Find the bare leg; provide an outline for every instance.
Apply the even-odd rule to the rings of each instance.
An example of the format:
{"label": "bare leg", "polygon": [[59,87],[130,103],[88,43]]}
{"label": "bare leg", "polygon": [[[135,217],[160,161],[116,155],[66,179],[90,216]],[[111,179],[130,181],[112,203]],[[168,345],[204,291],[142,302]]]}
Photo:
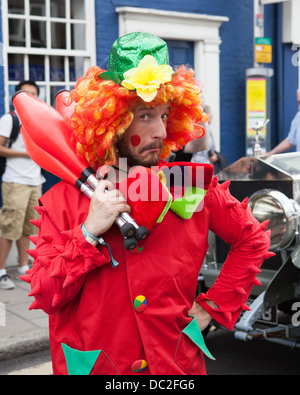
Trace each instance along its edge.
{"label": "bare leg", "polygon": [[5,268],[6,261],[7,259],[12,245],[12,241],[1,237],[0,240],[0,270],[6,269]]}
{"label": "bare leg", "polygon": [[27,249],[29,249],[29,238],[26,236],[22,235],[20,239],[16,241],[19,257],[19,267],[22,267],[28,265],[28,256]]}

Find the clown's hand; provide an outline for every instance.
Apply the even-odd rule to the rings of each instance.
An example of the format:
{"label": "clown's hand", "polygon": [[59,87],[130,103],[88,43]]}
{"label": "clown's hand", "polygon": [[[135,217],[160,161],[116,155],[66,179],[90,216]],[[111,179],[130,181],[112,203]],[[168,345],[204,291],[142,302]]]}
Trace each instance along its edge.
{"label": "clown's hand", "polygon": [[[192,307],[189,311],[188,314],[196,319],[200,329],[202,332],[209,325],[212,318],[201,305],[196,302],[194,302]],[[206,301],[207,304],[216,309],[218,308],[218,307],[214,302],[210,301]]]}
{"label": "clown's hand", "polygon": [[87,230],[92,234],[96,236],[99,236],[106,232],[112,225],[117,217],[121,212],[130,212],[131,210],[130,206],[127,204],[126,200],[119,190],[115,189],[113,184],[111,182],[103,180],[98,185],[93,194],[90,205],[89,212],[87,218],[84,223]]}

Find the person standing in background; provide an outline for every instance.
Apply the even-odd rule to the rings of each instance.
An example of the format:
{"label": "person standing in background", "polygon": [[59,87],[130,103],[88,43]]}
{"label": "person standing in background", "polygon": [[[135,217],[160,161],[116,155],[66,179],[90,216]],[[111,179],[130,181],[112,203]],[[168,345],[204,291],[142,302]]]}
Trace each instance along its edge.
{"label": "person standing in background", "polygon": [[298,111],[294,117],[291,123],[290,130],[288,136],[275,147],[270,151],[264,154],[263,156],[266,157],[270,156],[270,155],[282,153],[287,151],[295,147],[296,151],[300,151],[300,90],[298,90],[297,95]]}
{"label": "person standing in background", "polygon": [[[0,241],[0,289],[11,289],[16,286],[8,276],[5,268],[7,259],[12,246],[13,241],[16,241],[19,259],[19,273],[23,274],[29,269],[27,249],[29,248],[29,241],[28,236],[36,234],[36,227],[30,223],[30,220],[37,218],[37,214],[34,208],[38,203],[38,199],[42,193],[42,185],[45,180],[41,173],[41,169],[30,157],[25,148],[21,133],[18,133],[17,137],[10,147],[9,140],[10,140],[14,122],[12,114],[9,113],[2,116],[0,120],[0,156],[6,157],[6,166],[2,178],[2,198],[3,202],[2,211],[0,217],[0,230],[2,231]],[[16,91],[22,90],[35,97],[39,97],[39,88],[35,82],[29,80],[20,82],[16,87]]]}

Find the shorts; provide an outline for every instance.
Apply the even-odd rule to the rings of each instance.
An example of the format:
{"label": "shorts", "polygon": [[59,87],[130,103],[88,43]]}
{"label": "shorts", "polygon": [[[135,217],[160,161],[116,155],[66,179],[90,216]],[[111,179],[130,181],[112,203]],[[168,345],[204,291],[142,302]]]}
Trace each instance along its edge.
{"label": "shorts", "polygon": [[2,237],[9,240],[19,240],[22,235],[28,236],[32,235],[36,235],[38,231],[37,227],[30,223],[30,220],[39,218],[39,215],[33,207],[38,205],[38,199],[40,198],[42,191],[42,186],[32,186],[15,183],[2,182],[2,198],[3,202],[2,211],[0,217],[0,229],[2,232]]}

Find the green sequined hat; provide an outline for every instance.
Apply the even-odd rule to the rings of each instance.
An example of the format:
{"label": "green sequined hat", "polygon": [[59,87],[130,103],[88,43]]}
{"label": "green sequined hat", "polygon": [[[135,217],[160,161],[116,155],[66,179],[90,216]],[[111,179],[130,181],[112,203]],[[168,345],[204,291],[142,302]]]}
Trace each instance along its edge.
{"label": "green sequined hat", "polygon": [[140,62],[146,55],[150,55],[156,59],[158,65],[169,65],[169,58],[167,45],[165,41],[158,37],[152,34],[139,32],[134,32],[122,36],[116,40],[112,46],[110,53],[108,67],[107,71],[99,74],[98,77],[105,80],[112,80],[120,85],[124,79],[124,73],[130,69],[137,68]]}

